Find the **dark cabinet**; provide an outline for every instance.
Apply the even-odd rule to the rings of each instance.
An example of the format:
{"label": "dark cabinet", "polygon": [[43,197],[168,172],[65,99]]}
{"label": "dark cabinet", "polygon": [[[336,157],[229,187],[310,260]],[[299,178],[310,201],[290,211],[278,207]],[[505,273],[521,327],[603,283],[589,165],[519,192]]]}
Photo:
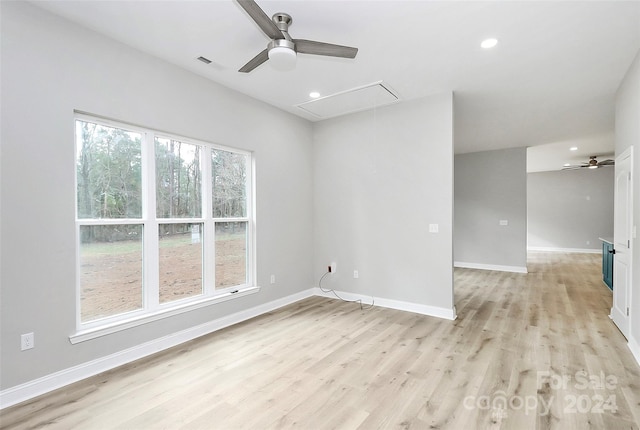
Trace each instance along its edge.
{"label": "dark cabinet", "polygon": [[607,285],[609,289],[613,290],[613,267],[614,251],[613,244],[608,242],[603,241],[602,250],[602,264],[603,282]]}

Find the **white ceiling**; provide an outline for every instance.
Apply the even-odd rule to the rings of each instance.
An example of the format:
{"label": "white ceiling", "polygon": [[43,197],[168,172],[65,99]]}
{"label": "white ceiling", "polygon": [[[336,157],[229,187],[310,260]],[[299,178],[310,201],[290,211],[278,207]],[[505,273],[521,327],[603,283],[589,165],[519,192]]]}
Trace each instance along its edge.
{"label": "white ceiling", "polygon": [[[325,96],[380,81],[391,86],[402,101],[447,91],[455,93],[455,151],[459,153],[514,147],[544,145],[539,161],[534,171],[561,167],[567,158],[553,159],[554,150],[544,156],[544,147],[586,146],[600,154],[613,152],[614,101],[616,89],[640,47],[640,1],[569,2],[563,1],[382,1],[257,1],[267,15],[285,11],[294,17],[290,32],[293,37],[359,47],[358,56],[353,60],[299,54],[296,69],[289,72],[274,71],[267,62],[248,74],[237,73],[238,69],[265,47],[268,40],[242,8],[231,0],[185,1],[51,1],[35,2],[42,7],[96,31],[284,110],[313,121],[318,119],[296,106],[309,100],[309,91],[317,91]],[[489,37],[498,38],[499,44],[491,50],[480,49],[480,42]],[[195,59],[201,55],[213,61],[209,66]]]}

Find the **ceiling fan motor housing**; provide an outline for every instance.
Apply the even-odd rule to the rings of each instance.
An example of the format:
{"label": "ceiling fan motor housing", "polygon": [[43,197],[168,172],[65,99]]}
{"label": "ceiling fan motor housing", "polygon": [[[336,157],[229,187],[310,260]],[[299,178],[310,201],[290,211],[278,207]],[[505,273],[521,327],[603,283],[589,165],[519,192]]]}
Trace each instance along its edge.
{"label": "ceiling fan motor housing", "polygon": [[271,50],[274,48],[285,48],[290,49],[295,51],[295,46],[294,42],[284,39],[274,39],[269,42],[267,46],[268,49]]}

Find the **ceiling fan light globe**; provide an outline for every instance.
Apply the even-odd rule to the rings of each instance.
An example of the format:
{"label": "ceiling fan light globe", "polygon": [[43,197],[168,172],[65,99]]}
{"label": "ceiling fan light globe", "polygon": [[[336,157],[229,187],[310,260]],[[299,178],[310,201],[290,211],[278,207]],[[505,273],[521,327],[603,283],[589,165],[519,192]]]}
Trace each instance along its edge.
{"label": "ceiling fan light globe", "polygon": [[599,167],[598,165],[591,165],[587,167],[590,169],[595,169]]}
{"label": "ceiling fan light globe", "polygon": [[293,49],[286,47],[281,47],[277,46],[270,49],[268,53],[269,59],[269,64],[274,68],[279,71],[287,71],[295,69],[297,57],[296,53]]}

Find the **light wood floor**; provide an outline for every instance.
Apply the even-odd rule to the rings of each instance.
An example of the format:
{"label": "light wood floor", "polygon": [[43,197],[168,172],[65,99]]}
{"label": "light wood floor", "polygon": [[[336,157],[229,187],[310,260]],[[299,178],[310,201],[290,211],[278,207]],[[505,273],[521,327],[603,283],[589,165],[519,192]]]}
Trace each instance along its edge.
{"label": "light wood floor", "polygon": [[[1,412],[2,428],[105,429],[257,429],[280,428],[319,429],[331,428],[350,429],[402,428],[407,429],[638,429],[640,421],[640,371],[623,338],[608,317],[612,296],[600,279],[600,255],[532,253],[527,275],[466,269],[455,269],[455,291],[458,320],[450,321],[382,308],[362,310],[355,304],[315,297],[298,303],[81,382]],[[609,384],[602,387],[585,383],[591,378],[594,385],[602,380]],[[608,406],[618,407],[614,414]]]}

